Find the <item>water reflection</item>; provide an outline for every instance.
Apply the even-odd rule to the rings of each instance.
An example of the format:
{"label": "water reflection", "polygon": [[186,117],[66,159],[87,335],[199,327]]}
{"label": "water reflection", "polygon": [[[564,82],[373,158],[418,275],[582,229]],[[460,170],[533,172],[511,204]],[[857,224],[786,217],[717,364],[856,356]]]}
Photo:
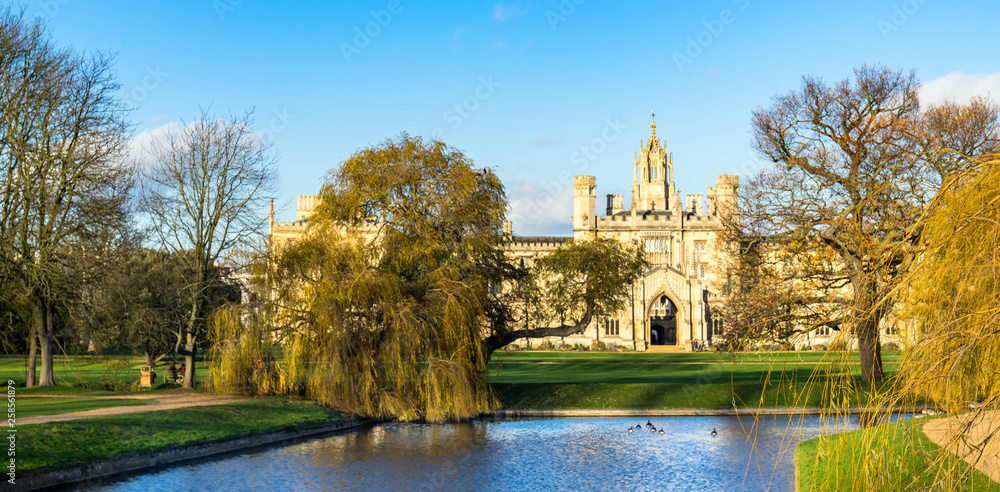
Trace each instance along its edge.
{"label": "water reflection", "polygon": [[[663,435],[645,429],[646,418],[585,418],[538,420],[481,421],[452,425],[386,424],[267,450],[165,470],[83,490],[122,491],[155,490],[545,490],[794,490],[793,453],[798,440],[856,427],[857,420],[833,422],[814,417],[771,416],[757,421],[747,417],[666,417],[650,419],[655,426],[666,430]],[[642,429],[630,434],[627,428],[641,423]]]}

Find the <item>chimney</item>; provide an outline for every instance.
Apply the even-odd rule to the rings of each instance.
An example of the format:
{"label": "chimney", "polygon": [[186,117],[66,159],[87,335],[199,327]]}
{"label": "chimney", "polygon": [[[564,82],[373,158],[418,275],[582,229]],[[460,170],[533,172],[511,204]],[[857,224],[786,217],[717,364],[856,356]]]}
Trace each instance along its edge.
{"label": "chimney", "polygon": [[606,214],[609,216],[619,213],[623,210],[623,196],[620,194],[607,194],[607,205]]}

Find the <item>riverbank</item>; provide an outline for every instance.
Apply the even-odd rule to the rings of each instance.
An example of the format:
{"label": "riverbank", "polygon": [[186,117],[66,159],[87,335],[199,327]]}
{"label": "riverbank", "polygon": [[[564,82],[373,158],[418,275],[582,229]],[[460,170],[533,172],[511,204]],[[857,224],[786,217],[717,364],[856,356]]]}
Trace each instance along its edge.
{"label": "riverbank", "polygon": [[800,443],[795,450],[796,491],[815,492],[858,490],[947,490],[1000,491],[1000,485],[953,453],[933,442],[925,432],[925,428],[957,417],[940,415],[880,425],[870,428],[815,438]]}
{"label": "riverbank", "polygon": [[30,490],[86,480],[91,480],[274,443],[285,440],[327,433],[368,423],[307,401],[290,399],[268,398],[215,405],[27,425],[18,425],[18,457],[15,483],[19,490]]}
{"label": "riverbank", "polygon": [[[741,408],[719,409],[680,408],[672,409],[603,409],[599,410],[577,409],[501,409],[493,412],[492,417],[497,418],[536,418],[589,417],[623,417],[627,416],[646,417],[690,416],[781,416],[822,415],[830,415],[830,410],[822,407],[773,407],[771,408]],[[885,409],[858,406],[840,409],[839,415],[862,415],[876,413],[884,413]],[[917,413],[927,409],[923,406],[901,406],[892,409],[892,413]]]}

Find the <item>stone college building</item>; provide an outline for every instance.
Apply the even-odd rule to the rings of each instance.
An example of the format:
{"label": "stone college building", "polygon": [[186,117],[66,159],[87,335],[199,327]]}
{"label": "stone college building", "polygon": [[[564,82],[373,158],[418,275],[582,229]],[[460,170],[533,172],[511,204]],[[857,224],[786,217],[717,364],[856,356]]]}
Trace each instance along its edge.
{"label": "stone college building", "polygon": [[[715,249],[716,232],[721,226],[719,214],[735,205],[738,195],[739,177],[730,175],[717,176],[717,185],[708,189],[707,197],[700,194],[679,195],[673,179],[673,159],[666,149],[666,142],[656,139],[654,120],[648,141],[643,142],[632,167],[634,177],[628,210],[623,207],[623,194],[607,194],[604,215],[597,214],[596,180],[594,176],[575,176],[571,237],[513,236],[508,253],[517,261],[527,265],[572,239],[612,238],[623,241],[638,241],[644,245],[650,267],[639,281],[630,287],[630,308],[614,315],[595,319],[582,334],[548,340],[553,344],[580,344],[586,347],[597,341],[611,347],[621,347],[642,351],[685,351],[705,344],[722,330],[713,324],[711,315],[716,273]],[[304,234],[308,219],[316,204],[316,197],[300,195],[295,223],[276,223],[271,215],[270,234],[278,241],[289,240]],[[538,347],[544,340],[518,340],[517,344]],[[508,221],[504,231],[510,235],[511,225]]]}

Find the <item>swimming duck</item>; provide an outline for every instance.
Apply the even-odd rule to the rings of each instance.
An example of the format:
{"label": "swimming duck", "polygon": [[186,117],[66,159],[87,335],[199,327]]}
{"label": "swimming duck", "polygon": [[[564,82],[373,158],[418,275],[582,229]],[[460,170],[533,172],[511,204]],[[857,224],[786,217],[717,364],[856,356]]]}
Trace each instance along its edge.
{"label": "swimming duck", "polygon": [[717,436],[718,433],[717,432],[715,428],[714,427],[711,433],[712,436]]}
{"label": "swimming duck", "polygon": [[648,428],[652,427],[652,425],[650,421],[648,420],[647,419],[646,428]]}
{"label": "swimming duck", "polygon": [[657,430],[657,429],[655,426],[651,426],[650,430],[655,433]]}
{"label": "swimming duck", "polygon": [[664,431],[662,428],[658,430],[658,433],[662,435],[663,433],[664,435]]}
{"label": "swimming duck", "polygon": [[629,427],[627,432],[629,433],[633,433],[633,427],[631,426]]}

